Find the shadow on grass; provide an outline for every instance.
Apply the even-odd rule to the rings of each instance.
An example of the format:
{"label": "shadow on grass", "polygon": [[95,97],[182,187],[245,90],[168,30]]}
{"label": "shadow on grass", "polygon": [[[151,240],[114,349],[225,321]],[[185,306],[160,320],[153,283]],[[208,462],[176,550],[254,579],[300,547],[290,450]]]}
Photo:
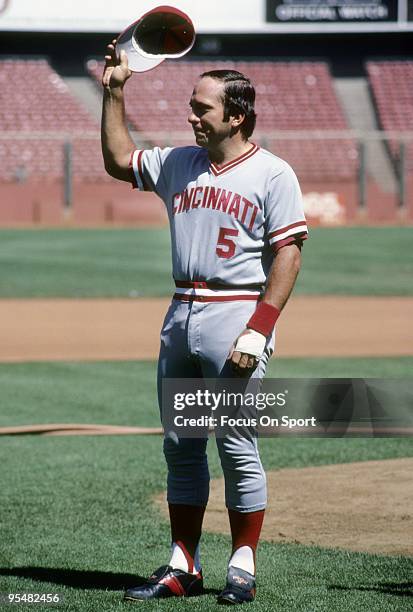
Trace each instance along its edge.
{"label": "shadow on grass", "polygon": [[393,583],[386,582],[384,583],[379,583],[369,586],[356,586],[330,585],[328,590],[334,590],[351,591],[355,590],[359,591],[374,592],[405,597],[413,597],[413,582]]}
{"label": "shadow on grass", "polygon": [[[40,582],[52,583],[85,590],[91,589],[95,590],[116,591],[121,591],[132,586],[138,586],[146,582],[146,578],[135,574],[117,574],[109,572],[73,570],[60,568],[28,567],[16,567],[12,568],[0,568],[0,576],[9,576],[26,578]],[[218,594],[219,590],[204,588],[204,594]]]}

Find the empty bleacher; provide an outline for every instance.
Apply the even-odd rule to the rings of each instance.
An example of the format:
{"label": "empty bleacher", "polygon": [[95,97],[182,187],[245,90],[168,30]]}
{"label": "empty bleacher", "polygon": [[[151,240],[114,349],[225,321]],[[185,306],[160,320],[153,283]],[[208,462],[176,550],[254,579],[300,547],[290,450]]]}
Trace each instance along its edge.
{"label": "empty bleacher", "polygon": [[[147,144],[193,144],[193,137],[187,118],[192,84],[202,72],[215,68],[234,68],[249,75],[255,85],[257,94],[256,108],[258,116],[255,140],[292,164],[301,179],[317,181],[342,181],[354,179],[357,166],[357,147],[352,139],[322,138],[298,140],[290,137],[272,136],[273,131],[317,131],[344,130],[348,127],[333,87],[327,64],[322,62],[194,61],[164,62],[148,75],[133,75],[125,91],[129,123]],[[45,59],[7,59],[0,61],[0,83],[7,87],[7,97],[0,106],[0,128],[3,134],[0,144],[1,167],[0,177],[3,181],[46,180],[62,179],[64,165],[63,144],[68,137],[73,145],[73,180],[97,182],[110,180],[103,168],[99,142],[96,136],[87,138],[87,132],[98,133],[99,124],[72,95],[65,83]],[[89,72],[99,81],[103,65],[93,60],[88,63]],[[27,136],[7,138],[7,132],[24,132]]]}
{"label": "empty bleacher", "polygon": [[54,181],[63,177],[64,169],[64,141],[71,140],[73,148],[73,179],[81,181],[94,181],[107,179],[102,162],[99,139],[92,136],[87,138],[88,132],[95,134],[100,126],[71,94],[63,80],[51,67],[45,59],[5,59],[0,61],[0,130],[2,134],[0,141],[0,181],[23,182],[27,180]]}
{"label": "empty bleacher", "polygon": [[[318,131],[344,130],[348,128],[343,112],[335,93],[327,64],[323,62],[187,61],[164,62],[147,75],[133,75],[125,89],[126,108],[129,122],[139,133],[141,139],[150,145],[193,144],[192,132],[187,120],[191,90],[200,74],[211,69],[236,69],[248,75],[256,87],[257,126],[253,139],[292,164],[301,179],[332,181],[354,179],[358,161],[357,147],[353,139],[322,138],[301,140],[270,136],[273,131]],[[89,73],[98,81],[101,76],[103,65],[91,59],[88,63]]]}
{"label": "empty bleacher", "polygon": [[[413,61],[371,61],[366,65],[370,86],[381,127],[386,131],[404,133],[408,131],[413,131]],[[389,145],[391,153],[396,163],[399,159],[400,149],[399,139],[389,138]],[[413,142],[409,141],[406,148],[406,166],[408,171],[413,172]]]}

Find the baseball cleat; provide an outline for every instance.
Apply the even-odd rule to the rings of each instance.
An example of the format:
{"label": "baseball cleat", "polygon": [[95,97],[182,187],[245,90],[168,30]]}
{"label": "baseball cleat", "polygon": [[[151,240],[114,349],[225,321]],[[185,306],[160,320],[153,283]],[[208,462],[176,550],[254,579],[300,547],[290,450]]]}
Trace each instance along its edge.
{"label": "baseball cleat", "polygon": [[218,603],[231,605],[232,604],[240,604],[253,601],[255,597],[256,587],[255,577],[246,571],[236,567],[230,566],[228,570],[226,586],[225,587],[218,597]]}
{"label": "baseball cleat", "polygon": [[168,564],[157,569],[144,584],[127,589],[124,596],[124,600],[131,601],[139,601],[162,598],[175,597],[187,597],[199,595],[203,592],[203,583],[202,570],[196,574],[191,574],[178,569],[174,569]]}

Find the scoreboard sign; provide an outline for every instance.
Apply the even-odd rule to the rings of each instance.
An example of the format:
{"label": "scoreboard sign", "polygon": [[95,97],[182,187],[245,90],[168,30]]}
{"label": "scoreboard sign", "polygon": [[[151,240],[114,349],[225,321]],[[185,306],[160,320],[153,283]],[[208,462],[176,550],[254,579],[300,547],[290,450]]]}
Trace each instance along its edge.
{"label": "scoreboard sign", "polygon": [[396,22],[398,18],[398,0],[267,0],[267,23],[335,23]]}

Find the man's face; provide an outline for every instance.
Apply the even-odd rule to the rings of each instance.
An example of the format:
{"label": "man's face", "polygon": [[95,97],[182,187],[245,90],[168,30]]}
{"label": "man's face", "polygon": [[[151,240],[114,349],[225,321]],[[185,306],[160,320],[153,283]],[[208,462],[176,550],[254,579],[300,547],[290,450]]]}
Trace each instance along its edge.
{"label": "man's face", "polygon": [[231,116],[228,121],[224,121],[224,107],[223,103],[224,89],[224,83],[210,77],[204,77],[199,80],[195,87],[191,97],[190,104],[191,109],[188,117],[188,121],[191,125],[194,131],[196,143],[200,146],[212,149],[230,135],[231,131]]}

